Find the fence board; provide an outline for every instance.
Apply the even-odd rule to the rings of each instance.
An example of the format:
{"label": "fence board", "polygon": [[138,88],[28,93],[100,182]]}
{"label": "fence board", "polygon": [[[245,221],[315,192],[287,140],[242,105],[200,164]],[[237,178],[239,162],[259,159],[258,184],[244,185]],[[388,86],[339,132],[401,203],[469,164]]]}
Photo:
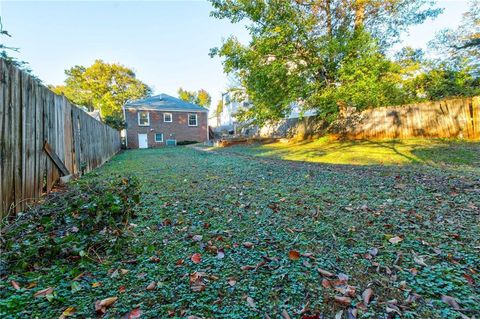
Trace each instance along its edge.
{"label": "fence board", "polygon": [[69,171],[78,176],[99,166],[119,151],[120,147],[120,137],[119,132],[96,120],[79,108],[71,104],[65,97],[56,95],[41,84],[35,78],[0,59],[0,217],[26,209],[30,203],[37,201],[45,192],[49,192],[62,174],[43,150],[44,141],[48,142],[52,149]]}

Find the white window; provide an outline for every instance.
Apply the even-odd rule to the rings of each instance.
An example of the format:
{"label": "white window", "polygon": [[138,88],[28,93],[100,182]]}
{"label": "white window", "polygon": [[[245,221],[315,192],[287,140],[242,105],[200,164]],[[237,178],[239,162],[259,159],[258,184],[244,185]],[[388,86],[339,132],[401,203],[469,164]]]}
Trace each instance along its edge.
{"label": "white window", "polygon": [[164,122],[172,122],[172,114],[170,113],[166,113],[162,114],[164,115]]}
{"label": "white window", "polygon": [[198,125],[197,120],[197,114],[189,114],[188,117],[188,126],[196,126]]}
{"label": "white window", "polygon": [[138,111],[138,125],[141,126],[148,126],[150,125],[149,112],[144,111],[140,111],[139,113]]}
{"label": "white window", "polygon": [[163,141],[163,133],[156,133],[155,136],[155,142],[158,143],[162,143]]}

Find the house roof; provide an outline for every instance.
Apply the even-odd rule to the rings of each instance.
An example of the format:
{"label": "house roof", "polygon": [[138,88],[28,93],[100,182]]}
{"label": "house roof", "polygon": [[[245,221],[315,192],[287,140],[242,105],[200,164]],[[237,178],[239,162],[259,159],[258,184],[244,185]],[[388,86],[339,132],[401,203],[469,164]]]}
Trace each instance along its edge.
{"label": "house roof", "polygon": [[187,111],[204,112],[208,112],[208,109],[198,105],[184,101],[180,99],[170,96],[166,94],[158,94],[160,95],[153,96],[143,99],[132,101],[125,104],[124,108],[130,109],[149,110],[172,111]]}

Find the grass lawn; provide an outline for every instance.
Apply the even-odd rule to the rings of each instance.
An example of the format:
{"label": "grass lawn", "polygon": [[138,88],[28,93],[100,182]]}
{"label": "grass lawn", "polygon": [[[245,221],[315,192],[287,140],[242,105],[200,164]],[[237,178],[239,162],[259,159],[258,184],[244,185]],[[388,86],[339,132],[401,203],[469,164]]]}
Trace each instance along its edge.
{"label": "grass lawn", "polygon": [[[365,166],[309,164],[227,153],[199,151],[188,147],[125,151],[102,167],[70,185],[69,189],[81,188],[83,192],[74,196],[67,192],[52,195],[36,213],[20,219],[3,233],[7,249],[3,253],[6,262],[0,263],[0,318],[95,318],[95,301],[98,313],[107,318],[142,318],[333,318],[395,318],[459,318],[480,317],[480,175],[474,171],[466,174],[420,166]],[[128,221],[128,232],[101,230],[79,239],[89,221],[84,215],[106,211],[101,207],[117,207],[132,191],[125,185],[112,192],[95,191],[105,180],[118,179],[121,185],[130,183],[123,176],[138,178],[141,195],[134,217]],[[395,144],[395,150],[410,157],[422,157],[408,146]],[[280,146],[268,145],[254,150],[276,152],[279,157],[288,158]],[[109,239],[84,248],[78,246],[102,236]],[[360,143],[353,147],[360,153],[372,146]],[[391,158],[402,159],[403,155],[394,156],[395,151],[386,146]],[[382,157],[375,154],[368,162],[377,163]],[[337,161],[350,163],[352,158],[343,157]],[[329,154],[343,154],[340,148]],[[96,222],[105,222],[98,215]],[[126,242],[119,237],[128,235]]]}
{"label": "grass lawn", "polygon": [[321,138],[314,141],[292,143],[278,142],[266,144],[248,145],[240,145],[224,149],[253,155],[271,157],[287,160],[334,164],[369,165],[413,164],[448,165],[480,167],[480,141],[473,142],[469,141],[438,139],[377,140],[343,141],[332,141],[327,138]]}

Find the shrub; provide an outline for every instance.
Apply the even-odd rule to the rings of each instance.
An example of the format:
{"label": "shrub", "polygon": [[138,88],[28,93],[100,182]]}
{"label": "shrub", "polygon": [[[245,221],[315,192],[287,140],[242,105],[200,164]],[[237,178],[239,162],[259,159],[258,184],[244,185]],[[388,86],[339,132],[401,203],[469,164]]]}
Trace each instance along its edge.
{"label": "shrub", "polygon": [[131,236],[129,229],[129,222],[134,216],[135,207],[140,201],[139,182],[133,177],[117,177],[99,182],[97,179],[87,179],[71,184],[66,192],[49,195],[43,205],[20,216],[18,220],[4,227],[2,231],[4,245],[2,253],[7,269],[19,271],[49,265],[53,260],[64,259],[71,261],[101,261],[113,252],[120,250],[127,252],[127,241]]}

